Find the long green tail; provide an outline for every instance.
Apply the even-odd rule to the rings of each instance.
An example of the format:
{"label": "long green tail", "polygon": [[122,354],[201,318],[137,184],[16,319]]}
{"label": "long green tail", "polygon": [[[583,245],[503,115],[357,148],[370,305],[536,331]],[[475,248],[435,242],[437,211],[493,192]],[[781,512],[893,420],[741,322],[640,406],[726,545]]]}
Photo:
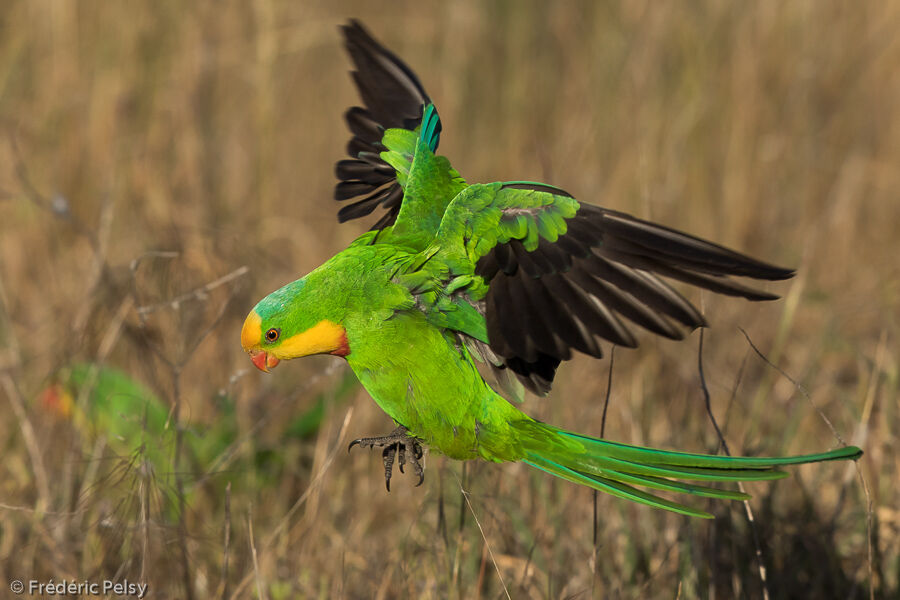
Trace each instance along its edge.
{"label": "long green tail", "polygon": [[633,486],[728,500],[747,500],[750,496],[744,493],[692,484],[683,481],[755,481],[780,479],[789,475],[776,467],[832,460],[856,460],[863,451],[854,445],[823,453],[797,456],[765,458],[716,456],[667,451],[617,443],[572,433],[535,421],[522,421],[511,425],[519,431],[521,443],[527,464],[562,478],[622,498],[690,516],[712,518],[711,514],[657,496]]}

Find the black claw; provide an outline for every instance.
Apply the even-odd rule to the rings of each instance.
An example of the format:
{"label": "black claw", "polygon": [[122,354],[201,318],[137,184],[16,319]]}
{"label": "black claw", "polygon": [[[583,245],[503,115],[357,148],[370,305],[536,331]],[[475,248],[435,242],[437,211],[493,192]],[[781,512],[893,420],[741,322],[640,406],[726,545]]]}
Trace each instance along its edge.
{"label": "black claw", "polygon": [[390,482],[396,449],[396,445],[389,445],[384,447],[384,449],[382,453],[386,486],[387,491],[390,492]]}
{"label": "black claw", "polygon": [[382,456],[386,489],[390,493],[390,482],[395,461],[401,473],[405,473],[405,466],[408,460],[412,465],[415,473],[419,478],[416,487],[420,486],[424,481],[424,469],[419,461],[424,455],[424,451],[418,440],[409,434],[405,427],[401,426],[386,436],[360,438],[352,441],[348,447],[348,452],[356,445],[369,448],[382,447]]}

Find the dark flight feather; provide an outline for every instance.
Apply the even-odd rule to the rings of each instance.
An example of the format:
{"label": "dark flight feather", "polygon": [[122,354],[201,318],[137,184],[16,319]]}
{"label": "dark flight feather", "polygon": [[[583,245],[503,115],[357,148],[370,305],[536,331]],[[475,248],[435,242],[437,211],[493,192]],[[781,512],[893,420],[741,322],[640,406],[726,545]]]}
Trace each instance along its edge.
{"label": "dark flight feather", "polygon": [[[680,340],[685,334],[672,321],[691,328],[706,326],[705,318],[693,305],[659,276],[677,280],[717,293],[755,300],[770,300],[778,297],[728,277],[739,276],[765,280],[780,280],[792,276],[794,271],[771,265],[691,235],[617,212],[582,203],[574,216],[566,221],[566,232],[554,242],[541,238],[537,247],[529,253],[517,238],[496,246],[478,261],[475,271],[489,283],[485,312],[491,349],[528,389],[541,395],[549,390],[556,367],[576,350],[597,357],[602,356],[601,338],[625,347],[637,347],[637,341],[626,324],[626,320],[659,335]],[[549,192],[553,186],[517,182],[503,187]]]}
{"label": "dark flight feather", "polygon": [[336,166],[337,184],[334,196],[337,201],[358,200],[339,211],[338,218],[341,222],[366,216],[380,206],[387,210],[371,229],[382,229],[393,224],[399,212],[403,196],[403,191],[391,166],[378,156],[385,149],[381,143],[384,130],[391,128],[415,129],[421,123],[423,107],[430,99],[415,74],[402,60],[378,43],[358,21],[352,19],[349,24],[341,27],[347,50],[356,69],[351,75],[365,107],[352,107],[345,114],[345,120],[352,136],[346,150],[351,158],[340,161]]}

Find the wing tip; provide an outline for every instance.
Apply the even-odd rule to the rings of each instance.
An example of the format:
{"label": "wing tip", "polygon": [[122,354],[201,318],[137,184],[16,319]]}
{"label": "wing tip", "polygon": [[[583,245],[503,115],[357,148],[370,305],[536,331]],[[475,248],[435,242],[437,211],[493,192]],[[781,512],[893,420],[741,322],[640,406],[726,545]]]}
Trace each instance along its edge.
{"label": "wing tip", "polygon": [[372,39],[371,35],[359,19],[352,17],[345,22],[337,26],[339,30],[343,35],[346,41],[348,41],[354,36],[358,35],[367,38]]}
{"label": "wing tip", "polygon": [[[347,147],[347,154],[352,158],[373,164],[374,170],[365,172],[363,177],[349,177],[350,172],[362,173],[360,165],[355,164],[346,173],[337,173],[339,181],[335,193],[337,201],[366,196],[351,206],[344,207],[337,217],[341,223],[368,215],[379,205],[389,210],[374,224],[373,229],[381,229],[392,225],[396,219],[403,192],[399,184],[389,185],[391,173],[381,173],[378,169],[390,167],[376,154],[384,149],[382,143],[385,130],[393,128],[414,129],[421,121],[423,105],[431,101],[417,76],[405,62],[377,40],[358,18],[350,18],[337,26],[352,64],[351,75],[364,106],[350,107],[343,116],[352,135]],[[435,146],[440,127],[439,122],[431,130]],[[335,170],[347,169],[346,162],[339,164]]]}

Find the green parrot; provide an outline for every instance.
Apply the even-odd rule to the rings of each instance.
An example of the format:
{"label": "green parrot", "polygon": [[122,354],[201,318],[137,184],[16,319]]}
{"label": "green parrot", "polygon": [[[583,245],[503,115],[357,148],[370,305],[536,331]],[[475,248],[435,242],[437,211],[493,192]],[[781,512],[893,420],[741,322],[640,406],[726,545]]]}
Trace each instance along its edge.
{"label": "green parrot", "polygon": [[655,495],[654,490],[733,500],[747,499],[743,493],[706,486],[704,482],[770,480],[787,476],[776,467],[821,461],[859,458],[861,449],[847,446],[826,453],[774,458],[708,456],[633,446],[570,432],[533,419],[504,398],[482,377],[477,363],[489,365],[504,389],[522,386],[541,396],[549,391],[558,365],[577,351],[600,358],[602,339],[627,348],[638,346],[626,320],[667,338],[680,339],[684,334],[675,323],[691,328],[707,325],[701,313],[659,276],[680,280],[714,292],[756,300],[776,299],[728,276],[778,281],[792,277],[793,271],[765,263],[702,239],[619,212],[579,202],[561,188],[525,181],[468,184],[436,150],[442,128],[437,111],[412,69],[380,44],[355,20],[341,28],[356,70],[351,73],[365,107],[353,107],[344,115],[353,136],[348,147],[349,159],[337,162],[336,200],[358,199],[338,212],[340,222],[370,214],[378,205],[387,210],[374,227],[317,269],[265,297],[251,310],[241,330],[241,344],[259,370],[267,371],[281,361],[314,354],[343,356],[373,399],[399,426],[389,435],[356,439],[350,446],[381,447],[388,491],[395,457],[401,469],[408,462],[423,483],[423,446],[458,460],[521,461],[566,480],[633,501],[687,515],[710,518],[711,514]]}
{"label": "green parrot", "polygon": [[[111,367],[86,363],[78,363],[62,369],[54,375],[53,382],[40,393],[40,407],[46,414],[71,423],[80,434],[91,440],[103,435],[107,445],[119,457],[128,461],[138,460],[160,474],[169,471],[174,445],[174,434],[169,425],[169,409],[153,392],[121,371]],[[89,394],[83,408],[78,405],[76,398],[87,386]]]}

